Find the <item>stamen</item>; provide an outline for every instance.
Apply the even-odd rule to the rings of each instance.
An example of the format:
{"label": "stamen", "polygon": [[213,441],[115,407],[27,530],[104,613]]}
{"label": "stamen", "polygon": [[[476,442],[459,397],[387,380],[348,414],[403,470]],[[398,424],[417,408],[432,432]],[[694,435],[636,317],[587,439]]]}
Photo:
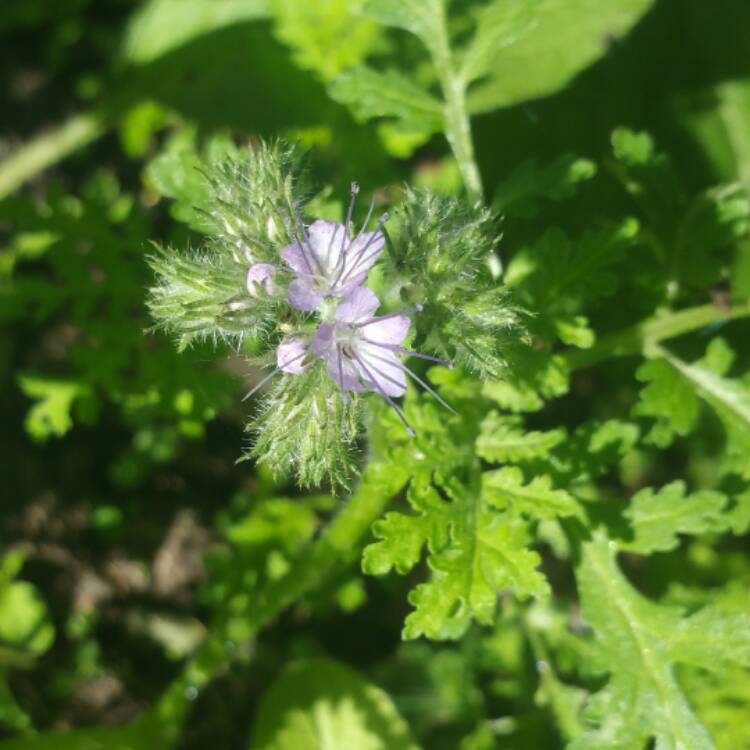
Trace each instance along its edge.
{"label": "stamen", "polygon": [[[359,266],[363,259],[364,254],[377,237],[384,224],[388,221],[389,215],[384,213],[367,242],[354,259],[353,263],[347,272],[345,273],[346,264],[344,263],[333,285],[335,285],[342,281],[350,279],[355,269]],[[369,255],[365,260],[369,260]],[[341,278],[343,274],[343,279]]]}
{"label": "stamen", "polygon": [[273,377],[281,371],[281,367],[277,367],[269,374],[263,378],[242,398],[243,403],[253,395],[267,382]]}
{"label": "stamen", "polygon": [[370,380],[380,395],[386,400],[390,407],[394,410],[405,427],[410,436],[415,437],[416,433],[410,425],[399,408],[391,398],[385,392],[375,379],[372,374],[356,352],[352,351],[353,356],[363,369]]}
{"label": "stamen", "polygon": [[250,398],[254,394],[266,383],[277,374],[282,371],[282,368],[294,363],[306,355],[308,353],[306,349],[305,351],[293,358],[284,362],[270,373],[259,381],[242,399],[243,402]]}
{"label": "stamen", "polygon": [[413,312],[419,312],[423,309],[423,305],[419,304],[412,307],[406,308],[400,311],[390,313],[383,316],[375,317],[361,323],[355,324],[354,328],[362,328],[375,323],[378,323],[385,320],[402,315],[407,315]]}
{"label": "stamen", "polygon": [[[349,203],[349,208],[346,213],[346,220],[344,224],[344,235],[341,239],[341,249],[339,252],[339,256],[336,260],[336,264],[333,268],[336,273],[336,280],[331,286],[335,286],[346,265],[346,254],[351,246],[353,241],[346,245],[346,240],[349,235],[349,225],[352,219],[352,214],[354,210],[354,202],[359,192],[359,182],[352,182],[352,197]],[[375,196],[373,196],[370,206],[370,211],[367,215],[366,221],[370,221],[370,214],[375,203]],[[332,237],[331,241],[328,245],[328,257],[330,257],[331,245],[334,242]],[[360,238],[358,233],[357,238]]]}
{"label": "stamen", "polygon": [[340,255],[343,256],[344,251],[349,232],[349,228],[356,199],[356,197],[359,192],[359,185],[356,181],[351,183],[351,197],[344,224],[344,229],[340,251]]}
{"label": "stamen", "polygon": [[[373,194],[366,218],[357,235],[349,244],[347,251],[361,236],[369,223],[375,204],[375,197]],[[342,272],[346,261],[345,253],[340,253],[336,263],[334,269],[338,273]],[[338,269],[340,265],[342,268]]]}
{"label": "stamen", "polygon": [[379,342],[362,337],[362,340],[370,344],[384,348],[404,355],[438,363],[450,369],[454,369],[455,367],[454,363],[434,356],[420,353],[395,345]]}
{"label": "stamen", "polygon": [[[427,383],[423,380],[414,372],[404,364],[397,359],[389,360],[370,352],[369,356],[382,362],[389,364],[395,364],[403,371],[409,375],[420,385],[427,391],[443,406],[452,413],[457,414],[456,410],[443,400],[441,396]],[[382,375],[396,384],[399,384],[394,379],[390,378],[384,373]]]}

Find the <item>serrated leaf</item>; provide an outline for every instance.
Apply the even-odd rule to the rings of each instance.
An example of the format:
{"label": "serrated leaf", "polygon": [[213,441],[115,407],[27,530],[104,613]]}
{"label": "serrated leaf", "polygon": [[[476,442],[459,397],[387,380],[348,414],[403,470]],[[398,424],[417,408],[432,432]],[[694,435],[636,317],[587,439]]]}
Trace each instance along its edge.
{"label": "serrated leaf", "polygon": [[477,15],[477,24],[474,36],[463,54],[460,69],[463,80],[468,84],[486,74],[491,68],[498,51],[517,42],[532,27],[536,20],[536,13],[540,0],[494,0],[480,9]]}
{"label": "serrated leaf", "polygon": [[537,23],[515,43],[497,50],[491,62],[491,69],[488,80],[479,83],[470,93],[466,102],[473,113],[485,112],[549,94],[563,87],[579,72],[607,52],[612,40],[623,36],[652,5],[652,0],[580,0],[574,4],[568,0],[542,0],[536,13]]}
{"label": "serrated leaf", "polygon": [[633,414],[657,418],[656,423],[647,437],[661,448],[671,443],[675,435],[685,436],[695,428],[701,399],[706,402],[720,419],[725,429],[728,467],[750,479],[750,386],[741,380],[724,377],[734,358],[722,339],[714,339],[709,345],[705,357],[691,365],[663,349],[657,349],[662,358],[643,364],[635,375],[649,384],[641,391],[639,403],[634,407]]}
{"label": "serrated leaf", "polygon": [[563,517],[582,516],[582,509],[574,497],[564,490],[553,489],[551,479],[546,476],[535,476],[528,484],[524,484],[523,472],[517,467],[505,467],[501,469],[487,472],[482,475],[482,491],[484,499],[494,507],[500,509],[507,508],[530,517],[548,520]]}
{"label": "serrated leaf", "polygon": [[670,354],[665,354],[670,365],[685,379],[701,398],[709,404],[723,423],[727,437],[727,452],[731,459],[735,460],[738,471],[746,478],[750,478],[750,386],[740,381],[722,377],[701,364],[690,365]]}
{"label": "serrated leaf", "polygon": [[699,403],[693,390],[670,364],[662,360],[652,360],[641,365],[636,373],[636,378],[647,385],[640,391],[640,399],[633,410],[633,415],[654,418],[656,422],[646,436],[646,440],[661,448],[669,446],[676,436],[685,436],[691,432],[696,422],[699,412]]}
{"label": "serrated leaf", "polygon": [[360,64],[380,40],[379,26],[371,21],[356,15],[350,0],[321,0],[311,3],[306,0],[268,0],[270,9],[276,20],[275,32],[279,39],[292,48],[295,62],[301,67],[316,72],[323,81],[331,81],[343,71]]}
{"label": "serrated leaf", "polygon": [[674,661],[690,661],[700,649],[700,645],[674,636],[683,628],[680,609],[661,606],[645,598],[630,586],[615,562],[615,545],[600,533],[594,540],[584,544],[582,560],[576,571],[584,620],[594,629],[596,641],[591,666],[597,671],[609,673],[608,685],[591,698],[583,716],[591,727],[571,742],[567,750],[628,750],[645,747],[652,737],[658,750],[714,750],[714,743],[693,712],[675,678]]}
{"label": "serrated leaf", "polygon": [[71,413],[76,401],[91,396],[91,389],[83,383],[46,379],[22,373],[17,379],[19,386],[24,394],[35,401],[28,413],[24,422],[24,426],[28,434],[35,440],[42,442],[52,437],[62,437],[73,427],[73,421]]}
{"label": "serrated leaf", "polygon": [[679,534],[699,534],[711,532],[724,532],[732,529],[732,517],[725,513],[729,498],[721,493],[713,491],[701,491],[688,495],[683,481],[676,481],[656,491],[648,487],[638,492],[631,500],[625,514],[631,523],[634,534],[634,540],[619,543],[623,549],[643,554],[674,549],[679,545]]}
{"label": "serrated leaf", "polygon": [[413,590],[408,599],[416,609],[406,618],[403,634],[409,640],[423,635],[435,639],[459,638],[474,620],[487,625],[493,621],[498,591],[508,586],[519,598],[542,597],[548,593],[547,583],[537,568],[540,562],[540,555],[528,548],[529,538],[525,522],[514,512],[497,510],[484,496],[477,481],[468,486],[449,479],[445,486],[446,499],[429,485],[413,483],[407,496],[417,516],[392,513],[374,525],[373,532],[380,540],[366,548],[363,563],[364,572],[381,574],[394,567],[403,574],[418,562],[420,549],[427,547],[430,579]]}
{"label": "serrated leaf", "polygon": [[381,73],[366,67],[359,67],[342,74],[329,86],[329,92],[332,98],[341,103],[349,106],[356,118],[364,121],[371,118],[387,117],[396,119],[398,127],[408,132],[423,132],[427,134],[439,131],[443,128],[442,106],[441,102],[408,78],[393,70]]}
{"label": "serrated leaf", "polygon": [[516,417],[502,415],[492,410],[482,422],[476,448],[478,455],[489,461],[504,462],[524,461],[539,457],[544,458],[552,448],[565,439],[565,430],[561,428],[545,432],[533,431],[525,433],[522,420]]}
{"label": "serrated leaf", "polygon": [[250,750],[319,750],[324,747],[328,750],[418,750],[407,725],[386,693],[347,667],[331,660],[317,659],[291,664],[281,675],[262,699],[249,746]]}

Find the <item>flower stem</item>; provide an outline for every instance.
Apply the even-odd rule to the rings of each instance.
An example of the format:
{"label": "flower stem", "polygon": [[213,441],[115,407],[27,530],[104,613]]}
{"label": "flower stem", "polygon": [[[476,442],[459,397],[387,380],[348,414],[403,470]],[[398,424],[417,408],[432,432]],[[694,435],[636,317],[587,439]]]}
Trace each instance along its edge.
{"label": "flower stem", "polygon": [[710,326],[750,316],[750,302],[744,302],[729,309],[724,309],[711,305],[698,306],[675,312],[658,314],[636,325],[604,337],[591,349],[567,351],[562,355],[571,371],[591,366],[613,357],[632,356],[646,353],[659,342]]}
{"label": "flower stem", "polygon": [[[321,584],[329,574],[342,564],[351,560],[358,550],[358,544],[393,496],[401,489],[408,479],[407,472],[391,463],[384,465],[375,461],[370,463],[364,473],[359,487],[319,538],[302,553],[283,578],[269,582],[265,588],[254,594],[254,608],[244,624],[252,637],[287,607]],[[227,634],[230,617],[225,611],[217,617],[206,639],[179,676],[166,691],[148,718],[163,726],[165,743],[161,747],[170,748],[176,743],[183,723],[189,711],[191,701],[216,675],[230,663],[233,655],[238,649],[230,642]]]}
{"label": "flower stem", "polygon": [[456,70],[451,51],[444,5],[437,2],[435,12],[439,14],[435,38],[430,46],[430,50],[439,78],[444,98],[444,108],[443,112],[446,138],[456,158],[466,190],[472,199],[482,201],[484,196],[480,173],[475,159],[470,120],[466,108],[465,94],[466,86],[464,79]]}
{"label": "flower stem", "polygon": [[107,129],[106,117],[99,111],[85,113],[74,115],[59,126],[34,138],[0,163],[0,200],[11,194],[26,181],[45,169],[101,136]]}

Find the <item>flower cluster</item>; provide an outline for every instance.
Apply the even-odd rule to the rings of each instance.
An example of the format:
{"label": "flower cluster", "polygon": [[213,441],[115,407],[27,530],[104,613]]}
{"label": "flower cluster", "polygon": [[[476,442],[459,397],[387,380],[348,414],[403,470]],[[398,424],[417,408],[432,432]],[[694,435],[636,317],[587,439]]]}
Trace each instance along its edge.
{"label": "flower cluster", "polygon": [[294,277],[287,287],[287,300],[290,306],[301,312],[316,313],[320,321],[312,336],[295,334],[283,340],[276,349],[277,368],[257,384],[244,398],[249,398],[279,371],[294,376],[302,373],[318,359],[324,363],[329,376],[340,389],[346,402],[350,393],[376,392],[394,409],[410,434],[415,434],[393,399],[405,394],[407,374],[433,394],[443,405],[451,409],[432,389],[401,361],[401,356],[413,356],[452,366],[447,361],[406,349],[402,345],[408,334],[411,322],[408,314],[422,309],[420,305],[398,312],[376,317],[380,302],[373,291],[364,285],[369,271],[385,249],[385,238],[382,229],[389,215],[383,214],[374,232],[365,232],[372,213],[372,205],[360,232],[352,237],[351,220],[359,185],[353,182],[351,199],[344,224],[319,219],[305,227],[299,215],[295,225],[294,242],[283,248],[281,255],[286,265],[282,267],[267,263],[255,263],[247,273],[247,288],[250,295],[272,294],[276,289],[276,274],[287,273]]}

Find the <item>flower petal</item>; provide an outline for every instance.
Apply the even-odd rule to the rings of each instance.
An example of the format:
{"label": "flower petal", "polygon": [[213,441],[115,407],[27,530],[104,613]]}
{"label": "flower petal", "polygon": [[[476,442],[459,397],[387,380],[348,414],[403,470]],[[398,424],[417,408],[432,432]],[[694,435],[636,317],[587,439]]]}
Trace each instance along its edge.
{"label": "flower petal", "polygon": [[345,256],[344,271],[341,279],[341,283],[348,281],[353,275],[367,272],[377,260],[385,246],[385,238],[381,231],[364,233],[351,242]]}
{"label": "flower petal", "polygon": [[291,374],[301,374],[307,365],[303,364],[304,360],[304,356],[308,351],[309,347],[308,343],[305,339],[297,337],[282,341],[277,348],[277,366],[284,372]]}
{"label": "flower petal", "polygon": [[250,267],[247,275],[246,284],[248,292],[252,297],[259,297],[261,290],[269,294],[273,293],[275,289],[273,278],[276,268],[274,265],[266,263],[258,263]]}
{"label": "flower petal", "polygon": [[363,388],[360,382],[358,368],[346,357],[342,353],[341,348],[337,345],[336,336],[336,326],[324,323],[319,325],[311,345],[311,349],[314,354],[324,360],[328,373],[332,380],[338,384],[342,391],[362,392]]}
{"label": "flower petal", "polygon": [[335,321],[342,323],[349,323],[351,324],[363,322],[370,319],[379,306],[380,302],[374,292],[366,287],[360,286],[353,289],[349,295],[338,305],[335,314]]}
{"label": "flower petal", "polygon": [[365,383],[372,390],[384,393],[392,397],[402,396],[406,390],[406,376],[399,359],[395,353],[387,351],[362,341],[357,347],[357,354],[367,368],[360,367],[360,372]]}
{"label": "flower petal", "polygon": [[281,256],[298,276],[309,276],[313,275],[316,269],[314,265],[314,259],[310,258],[308,250],[304,248],[298,243],[296,243],[285,246],[281,252]]}
{"label": "flower petal", "polygon": [[323,295],[312,287],[306,278],[299,278],[290,283],[287,296],[289,304],[296,309],[303,311],[312,311],[316,309],[323,299]]}
{"label": "flower petal", "polygon": [[309,243],[331,283],[335,280],[339,270],[338,266],[343,242],[345,249],[348,239],[344,239],[344,226],[334,221],[316,220],[308,228]]}
{"label": "flower petal", "polygon": [[362,325],[360,329],[363,337],[371,341],[391,345],[400,345],[407,336],[411,323],[411,321],[408,315],[402,314],[388,317],[374,318],[370,321]]}

